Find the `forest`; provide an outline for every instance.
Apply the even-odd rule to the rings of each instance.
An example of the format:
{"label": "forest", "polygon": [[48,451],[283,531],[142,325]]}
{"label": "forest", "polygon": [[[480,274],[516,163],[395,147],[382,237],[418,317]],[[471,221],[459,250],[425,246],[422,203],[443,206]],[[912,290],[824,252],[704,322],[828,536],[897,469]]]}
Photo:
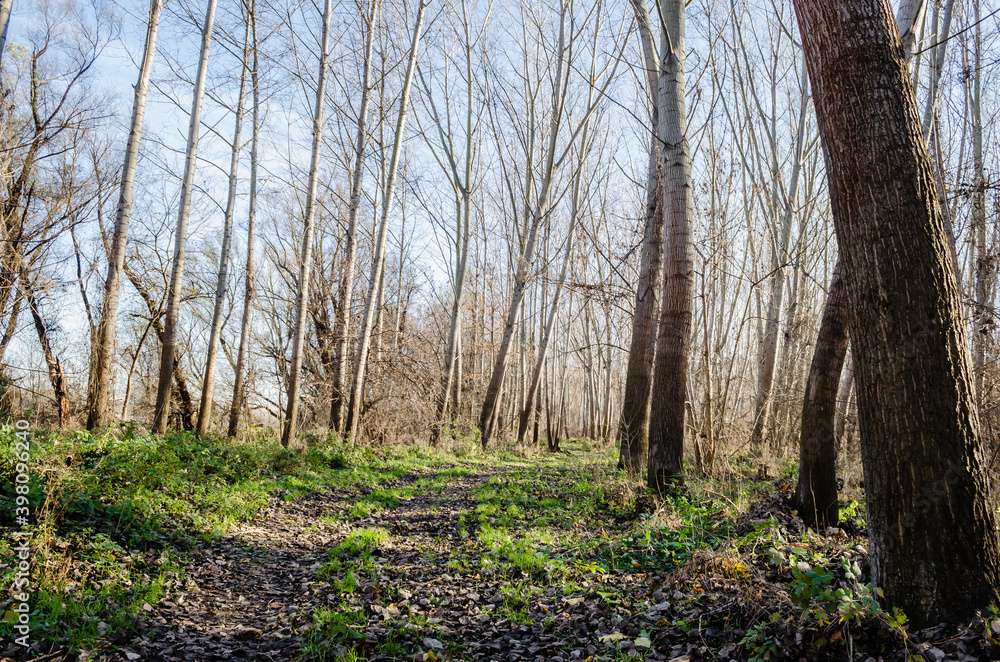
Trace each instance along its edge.
{"label": "forest", "polygon": [[1000,3],[991,0],[133,0],[0,0],[0,660],[524,660],[528,661],[701,660],[1000,660],[1000,350],[996,326],[1000,240]]}

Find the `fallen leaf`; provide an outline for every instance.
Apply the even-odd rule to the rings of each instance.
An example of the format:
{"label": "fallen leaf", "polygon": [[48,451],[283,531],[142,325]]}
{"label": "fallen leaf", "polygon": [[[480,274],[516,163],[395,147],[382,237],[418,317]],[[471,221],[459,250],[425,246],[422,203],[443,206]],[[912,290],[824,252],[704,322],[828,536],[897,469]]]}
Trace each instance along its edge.
{"label": "fallen leaf", "polygon": [[647,648],[651,647],[651,640],[646,637],[640,637],[636,639],[633,642],[636,647]]}

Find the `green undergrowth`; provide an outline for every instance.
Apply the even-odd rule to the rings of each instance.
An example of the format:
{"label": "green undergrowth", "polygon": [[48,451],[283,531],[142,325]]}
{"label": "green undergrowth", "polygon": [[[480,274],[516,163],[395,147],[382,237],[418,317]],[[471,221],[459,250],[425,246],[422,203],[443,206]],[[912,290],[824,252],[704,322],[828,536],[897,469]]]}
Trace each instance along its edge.
{"label": "green undergrowth", "polygon": [[[407,496],[406,490],[394,490],[388,486],[428,467],[444,467],[458,477],[464,465],[486,462],[488,457],[473,446],[442,453],[419,447],[370,448],[345,445],[316,432],[302,437],[303,447],[286,449],[267,433],[240,442],[173,431],[163,436],[140,434],[132,423],[105,433],[30,431],[28,525],[24,529],[32,534],[31,605],[31,639],[47,650],[54,645],[74,650],[131,639],[136,615],[147,604],[155,603],[169,587],[183,585],[182,569],[185,552],[192,546],[224,534],[233,524],[253,518],[274,495],[290,501],[316,490],[356,491],[375,488],[369,501],[373,510]],[[13,425],[0,426],[0,558],[4,592],[0,597],[0,636],[9,637],[17,615],[9,611],[12,607],[15,543],[9,532],[15,528],[15,478],[20,460]],[[436,478],[419,483],[418,489],[440,488]]]}
{"label": "green undergrowth", "polygon": [[680,497],[670,501],[668,505],[674,512],[674,521],[668,525],[657,525],[648,523],[637,531],[624,537],[619,544],[610,546],[599,555],[600,561],[612,569],[665,572],[672,570],[686,562],[699,550],[715,548],[731,538],[734,532],[733,521],[730,514],[713,502],[691,502],[687,497]]}

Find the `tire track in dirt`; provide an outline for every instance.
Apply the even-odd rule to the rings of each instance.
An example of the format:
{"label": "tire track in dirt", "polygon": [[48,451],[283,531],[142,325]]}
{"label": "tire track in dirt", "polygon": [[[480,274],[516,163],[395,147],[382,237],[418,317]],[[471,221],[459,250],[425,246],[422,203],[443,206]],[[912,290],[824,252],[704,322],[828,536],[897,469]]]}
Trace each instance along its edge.
{"label": "tire track in dirt", "polygon": [[[140,636],[110,659],[183,661],[196,660],[288,660],[301,656],[303,628],[310,623],[313,610],[330,600],[326,583],[317,581],[315,573],[327,558],[328,551],[357,526],[384,526],[396,536],[437,535],[452,524],[452,533],[457,533],[457,515],[443,520],[420,510],[429,497],[436,500],[443,495],[422,495],[400,503],[397,507],[351,524],[344,522],[341,515],[358,495],[340,492],[315,492],[291,502],[271,496],[267,510],[252,521],[234,527],[223,537],[192,549],[184,570],[185,585],[156,604],[145,606],[139,617]],[[449,485],[448,500],[455,504],[466,503],[468,493],[496,472],[487,470]],[[435,474],[411,474],[390,487]]]}
{"label": "tire track in dirt", "polygon": [[[353,650],[354,659],[387,660],[427,659],[568,661],[592,657],[605,647],[598,643],[598,633],[634,630],[632,606],[567,594],[560,580],[499,563],[497,553],[477,537],[476,490],[492,478],[514,473],[515,467],[475,467],[466,475],[450,475],[447,466],[423,470],[380,488],[406,487],[422,479],[449,478],[443,488],[412,491],[391,506],[349,523],[346,518],[350,506],[366,497],[356,492],[315,492],[291,502],[271,497],[268,510],[253,521],[232,528],[227,535],[193,550],[185,567],[185,585],[140,614],[140,637],[109,659],[178,662],[228,660],[304,660],[321,653],[331,661]],[[315,574],[331,557],[329,553],[353,531],[374,526],[387,530],[391,539],[371,551],[372,568],[357,573],[354,591],[339,590],[334,579],[320,580]],[[330,640],[313,621],[314,612],[321,608],[351,612],[355,617],[351,637]],[[594,584],[581,577],[575,590],[594,595]],[[510,587],[525,589],[515,596]]]}

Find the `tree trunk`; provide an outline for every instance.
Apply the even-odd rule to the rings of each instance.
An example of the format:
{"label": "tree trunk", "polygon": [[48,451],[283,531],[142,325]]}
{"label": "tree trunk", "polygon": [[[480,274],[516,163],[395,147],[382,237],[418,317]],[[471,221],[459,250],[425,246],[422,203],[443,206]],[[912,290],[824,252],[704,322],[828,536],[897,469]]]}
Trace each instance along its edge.
{"label": "tree trunk", "polygon": [[896,15],[896,22],[899,29],[904,59],[909,60],[913,57],[924,20],[928,0],[902,0]]}
{"label": "tree trunk", "polygon": [[12,7],[12,0],[0,0],[0,26],[2,26],[2,33],[0,33],[0,62],[2,62],[2,57],[6,42],[10,16]]}
{"label": "tree trunk", "polygon": [[983,134],[981,77],[982,65],[982,38],[980,20],[980,1],[974,0],[974,36],[971,90],[973,165],[972,209],[970,222],[975,253],[975,293],[973,311],[973,367],[975,375],[977,401],[980,407],[985,400],[986,390],[985,374],[987,346],[991,335],[992,317],[992,286],[994,263],[990,248],[987,243],[986,222],[986,183],[983,156]]}
{"label": "tree trunk", "polygon": [[838,408],[835,426],[835,437],[838,454],[842,446],[843,438],[846,431],[847,418],[854,390],[854,361],[853,357],[847,366],[842,388],[838,400]]}
{"label": "tree trunk", "polygon": [[663,91],[648,11],[644,0],[632,0],[631,4],[637,20],[647,74],[647,92],[651,106],[649,159],[647,174],[647,201],[642,248],[632,323],[632,331],[618,434],[619,442],[619,467],[634,475],[639,474],[645,463],[648,445],[650,405],[653,377],[663,261],[663,238],[664,216],[662,212],[661,146],[664,137],[659,119]]}
{"label": "tree trunk", "polygon": [[251,34],[251,21],[248,13],[246,20],[239,93],[235,115],[235,126],[232,147],[227,202],[224,218],[223,241],[221,250],[215,295],[215,301],[200,403],[197,432],[200,437],[206,435],[211,422],[216,361],[221,335],[230,256],[237,187],[239,158],[241,147],[241,137],[244,112],[244,104]]}
{"label": "tree trunk", "polygon": [[181,188],[172,269],[168,288],[166,318],[161,355],[156,402],[151,432],[162,434],[166,431],[170,405],[171,385],[176,349],[176,333],[183,282],[187,234],[196,165],[201,113],[207,75],[207,68],[217,0],[209,0],[203,29],[197,76],[193,96],[183,179]]}
{"label": "tree trunk", "polygon": [[807,382],[802,413],[800,441],[799,478],[794,498],[795,506],[803,520],[822,531],[825,527],[837,525],[839,518],[838,498],[835,469],[837,452],[835,425],[840,378],[848,345],[847,310],[846,291],[843,279],[843,263],[839,260],[833,273],[821,322]]}
{"label": "tree trunk", "polygon": [[311,156],[297,287],[295,324],[292,339],[292,350],[289,385],[281,443],[286,449],[295,440],[297,431],[302,373],[303,356],[307,323],[307,310],[312,263],[313,243],[320,156],[322,144],[323,114],[326,94],[327,64],[329,53],[329,38],[332,8],[332,0],[325,0],[320,48],[319,67],[313,119]]}
{"label": "tree trunk", "polygon": [[[820,529],[837,524],[839,519],[836,478],[836,460],[843,431],[843,424],[853,382],[853,360],[845,386],[846,396],[839,409],[837,399],[848,343],[846,291],[843,281],[843,262],[838,259],[832,278],[809,373],[801,419],[800,438],[800,463],[799,479],[793,500],[804,521]],[[904,0],[896,17],[897,26],[902,37],[905,59],[912,57],[918,26],[924,11],[923,0]]]}
{"label": "tree trunk", "polygon": [[29,308],[37,335],[45,360],[57,410],[59,428],[63,429],[68,423],[69,411],[67,389],[65,376],[60,361],[55,355],[50,344],[46,325],[40,313],[38,302],[32,285],[26,272],[22,272],[20,279],[21,287]]}
{"label": "tree trunk", "polygon": [[[186,376],[179,362],[179,353],[175,353],[172,363],[172,389],[177,391],[178,399],[177,408],[182,430],[194,430],[194,405],[187,383]],[[154,300],[148,289],[139,279],[137,274],[127,265],[123,265],[123,271],[130,281],[145,304],[150,316],[150,323],[158,340],[162,346],[165,336],[165,332],[163,324],[163,311],[161,305]],[[164,417],[169,418],[171,412],[167,412]]]}
{"label": "tree trunk", "polygon": [[374,248],[373,264],[365,310],[359,335],[354,374],[345,428],[347,436],[354,442],[362,408],[365,374],[369,348],[384,275],[384,261],[388,219],[391,212],[402,141],[406,120],[411,86],[423,20],[429,0],[419,0],[417,15],[412,37],[396,123],[394,140],[383,198],[381,216]]}
{"label": "tree trunk", "polygon": [[693,216],[693,199],[690,150],[687,139],[684,65],[685,61],[685,0],[662,2],[665,20],[661,51],[666,103],[662,109],[665,139],[663,146],[663,208],[667,233],[664,267],[663,301],[660,314],[650,418],[647,483],[661,494],[671,483],[683,481],[683,444],[685,433],[685,404],[687,400],[687,375],[693,302],[692,220]]}
{"label": "tree trunk", "polygon": [[1000,556],[994,507],[989,503],[974,387],[954,272],[912,87],[888,0],[794,0],[812,85],[838,242],[845,269],[850,333],[854,350],[873,580],[884,592],[888,607],[902,607],[916,627],[941,621],[956,621],[997,600],[1000,583]]}
{"label": "tree trunk", "polygon": [[239,417],[245,398],[244,385],[254,298],[254,256],[257,184],[257,172],[260,122],[259,111],[259,85],[258,74],[259,70],[258,43],[255,0],[250,0],[248,10],[248,19],[251,25],[251,40],[253,52],[253,67],[251,73],[251,79],[253,100],[250,166],[250,181],[245,279],[244,306],[242,315],[240,341],[237,356],[233,394],[230,406],[228,429],[228,437],[235,437],[238,430]]}
{"label": "tree trunk", "polygon": [[342,431],[344,402],[344,376],[347,372],[347,363],[349,339],[348,330],[353,292],[353,284],[356,265],[358,215],[361,201],[365,148],[368,136],[367,119],[371,93],[371,64],[375,24],[378,8],[378,0],[371,0],[367,19],[360,105],[358,112],[355,157],[348,214],[348,227],[346,237],[344,274],[338,292],[338,305],[334,334],[336,344],[329,426],[331,430]]}
{"label": "tree trunk", "polygon": [[109,258],[108,272],[105,282],[101,317],[91,363],[91,388],[88,394],[88,408],[87,429],[107,426],[112,420],[111,401],[111,378],[119,297],[132,203],[132,194],[141,141],[144,113],[155,53],[159,19],[165,0],[151,0],[145,48],[138,81],[135,90],[131,126],[126,146],[115,226]]}

